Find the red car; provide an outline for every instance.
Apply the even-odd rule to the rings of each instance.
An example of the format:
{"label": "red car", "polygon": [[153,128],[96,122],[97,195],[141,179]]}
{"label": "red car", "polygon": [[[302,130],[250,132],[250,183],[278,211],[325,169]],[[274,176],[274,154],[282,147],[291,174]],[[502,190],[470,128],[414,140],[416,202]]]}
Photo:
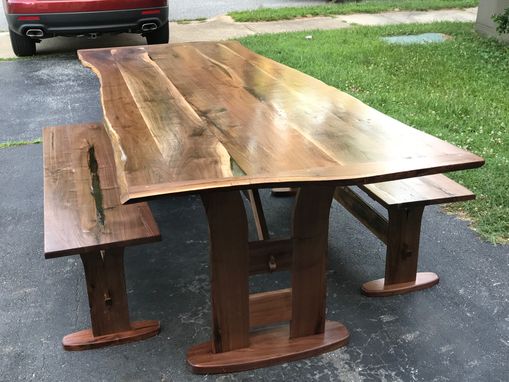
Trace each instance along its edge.
{"label": "red car", "polygon": [[3,0],[6,16],[8,23],[12,47],[16,56],[30,56],[36,54],[36,43],[42,39],[57,36],[89,36],[93,38],[103,33],[116,33],[125,32],[142,34],[146,39],[148,44],[157,44],[168,43],[169,37],[168,14],[168,0]]}

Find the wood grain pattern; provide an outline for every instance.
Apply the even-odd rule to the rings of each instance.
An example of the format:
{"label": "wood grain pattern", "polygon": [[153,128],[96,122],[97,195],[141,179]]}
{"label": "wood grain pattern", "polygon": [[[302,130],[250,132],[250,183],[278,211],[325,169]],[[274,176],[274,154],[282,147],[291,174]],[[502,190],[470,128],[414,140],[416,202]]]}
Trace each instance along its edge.
{"label": "wood grain pattern", "polygon": [[125,284],[123,253],[123,248],[117,248],[106,251],[90,253],[81,255],[82,262],[84,267],[90,311],[92,331],[94,336],[100,336],[113,333],[131,330],[129,318],[128,302]]}
{"label": "wood grain pattern", "polygon": [[362,185],[361,188],[377,201],[387,208],[400,206],[427,205],[447,203],[471,200],[475,199],[475,195],[468,189],[442,174],[411,178],[402,180],[378,183],[374,184]]}
{"label": "wood grain pattern", "polygon": [[304,183],[327,181],[340,185],[371,183],[476,167],[483,165],[482,158],[403,124],[369,107],[356,99],[309,76],[251,52],[236,42],[194,43],[79,51],[80,60],[99,75],[107,129],[114,146],[122,202],[178,193],[191,193],[209,189],[226,188],[234,189],[279,186],[298,186]]}
{"label": "wood grain pattern", "polygon": [[429,288],[439,283],[439,276],[432,272],[418,272],[414,281],[391,284],[386,284],[384,278],[364,283],[361,288],[363,294],[370,297],[382,297],[403,294],[428,288]]}
{"label": "wood grain pattern", "polygon": [[335,193],[335,199],[339,202],[363,224],[387,245],[385,278],[364,283],[361,289],[367,296],[383,296],[401,294],[428,288],[438,283],[439,279],[436,274],[427,272],[421,273],[417,272],[422,215],[424,207],[431,204],[447,203],[474,199],[475,195],[470,191],[442,174],[416,178],[403,179],[395,181],[364,185],[360,186],[367,194],[387,208],[389,217],[387,220],[368,204],[354,191],[348,187],[337,187]]}
{"label": "wood grain pattern", "polygon": [[[251,52],[236,42],[223,42],[91,50],[79,52],[80,60],[99,74],[106,129],[112,143],[122,203],[173,194],[201,193],[206,210],[210,229],[213,337],[211,342],[191,349],[188,360],[196,372],[219,372],[243,370],[318,354],[345,344],[349,334],[341,324],[325,323],[325,270],[330,206],[335,186],[372,183],[476,167],[483,165],[482,158],[405,125],[369,107],[356,99],[304,74]],[[248,244],[246,216],[238,190],[262,187],[300,187],[294,212],[291,268],[292,272],[291,313],[290,328],[249,333],[249,311],[248,276],[251,270],[264,267],[254,262],[276,250],[274,242],[259,246]],[[287,296],[276,294],[277,298],[265,297],[260,301],[273,307],[274,301]],[[287,259],[288,249],[283,242],[280,259]],[[279,318],[288,314],[287,309],[272,312]]]}
{"label": "wood grain pattern", "polygon": [[334,199],[338,202],[383,242],[387,244],[387,237],[388,223],[387,219],[367,203],[358,195],[348,187],[336,187],[334,195]]}
{"label": "wood grain pattern", "polygon": [[250,261],[250,274],[269,273],[288,270],[291,268],[293,252],[293,243],[291,239],[270,239],[272,240],[257,241],[249,243]]}
{"label": "wood grain pattern", "polygon": [[43,135],[44,169],[44,208],[45,258],[80,254],[84,268],[90,311],[91,328],[65,336],[62,342],[65,350],[83,350],[136,341],[156,335],[159,331],[159,321],[130,322],[125,284],[123,253],[126,246],[160,240],[159,230],[146,203],[140,203],[124,206],[120,203],[112,149],[103,126],[99,124],[70,125],[45,129]]}
{"label": "wood grain pattern", "polygon": [[[475,195],[471,191],[442,174],[426,176],[372,184],[359,185],[361,189],[387,209],[394,207],[405,208],[470,200],[475,199]],[[381,215],[361,198],[358,194],[348,187],[338,187],[335,191],[334,198],[383,242],[387,243],[388,220]]]}
{"label": "wood grain pattern", "polygon": [[410,208],[401,208],[391,207],[389,210],[389,220],[386,261],[385,274],[385,284],[395,284],[415,281],[417,270],[421,227],[422,217],[424,206],[417,206]]}
{"label": "wood grain pattern", "polygon": [[250,328],[253,328],[261,326],[266,326],[274,324],[278,324],[290,320],[292,316],[292,309],[291,305],[292,301],[290,288],[281,290],[259,293],[250,295],[249,299],[250,305]]}
{"label": "wood grain pattern", "polygon": [[210,342],[194,346],[187,352],[187,360],[192,368],[193,372],[201,374],[235,372],[269,366],[310,357],[334,350],[347,344],[349,339],[348,330],[341,323],[326,321],[323,333],[294,339],[289,339],[289,332],[287,327],[258,331],[252,334],[250,348],[222,353],[213,353]]}
{"label": "wood grain pattern", "polygon": [[51,127],[43,130],[44,182],[44,199],[45,257],[50,258],[137,244],[160,240],[159,230],[147,204],[143,203],[121,206],[112,149],[102,124],[86,124],[69,126]]}
{"label": "wood grain pattern", "polygon": [[201,194],[209,225],[211,287],[213,338],[213,348],[215,353],[225,352],[249,346],[249,288],[248,284],[249,268],[249,256],[247,219],[240,191],[215,191]]}
{"label": "wood grain pattern", "polygon": [[292,236],[293,244],[292,281],[292,319],[290,325],[290,337],[294,338],[313,335],[322,333],[324,329],[326,306],[326,265],[328,245],[328,233],[330,208],[335,187],[329,186],[309,186],[300,188],[297,194],[294,211]]}
{"label": "wood grain pattern", "polygon": [[76,351],[87,350],[128,343],[145,339],[155,336],[160,332],[160,326],[159,321],[147,320],[141,321],[132,322],[130,328],[125,331],[108,334],[100,336],[94,336],[91,329],[87,329],[74,333],[68,335],[63,338],[62,343],[64,349],[70,351]]}

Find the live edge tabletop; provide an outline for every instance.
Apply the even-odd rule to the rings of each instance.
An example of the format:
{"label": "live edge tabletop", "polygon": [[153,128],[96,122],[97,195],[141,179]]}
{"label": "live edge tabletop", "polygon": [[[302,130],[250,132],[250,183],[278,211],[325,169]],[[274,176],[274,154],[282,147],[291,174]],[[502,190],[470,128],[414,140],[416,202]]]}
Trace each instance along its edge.
{"label": "live edge tabletop", "polygon": [[86,50],[79,51],[80,60],[99,76],[106,128],[113,142],[122,202],[160,195],[224,188],[245,188],[286,184],[296,186],[305,182],[334,181],[336,185],[376,182],[477,167],[484,163],[481,158],[395,120],[366,105],[353,97],[298,71],[254,53],[236,41],[178,44]]}
{"label": "live edge tabletop", "polygon": [[[211,340],[188,349],[187,360],[196,373],[214,373],[239,371],[312,356],[338,348],[348,342],[349,332],[342,323],[326,320],[326,262],[330,205],[336,186],[370,183],[478,167],[483,164],[482,158],[403,124],[371,108],[354,98],[311,77],[252,52],[236,42],[196,43],[101,49],[79,51],[80,60],[97,73],[100,79],[106,130],[113,149],[122,203],[176,194],[197,193],[201,195],[209,223],[212,331]],[[299,187],[295,202],[291,238],[249,241],[246,214],[239,190],[282,185]],[[291,270],[291,288],[249,295],[249,278],[251,274],[280,271]]]}

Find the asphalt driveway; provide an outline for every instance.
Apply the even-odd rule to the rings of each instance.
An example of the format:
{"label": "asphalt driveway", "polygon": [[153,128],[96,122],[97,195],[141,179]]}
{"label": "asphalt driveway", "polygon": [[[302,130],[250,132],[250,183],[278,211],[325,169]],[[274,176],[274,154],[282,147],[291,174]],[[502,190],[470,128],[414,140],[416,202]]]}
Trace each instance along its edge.
{"label": "asphalt driveway", "polygon": [[[45,261],[43,257],[43,198],[41,145],[0,149],[0,324],[0,381],[183,381],[406,381],[506,381],[509,370],[509,290],[507,282],[509,271],[509,246],[494,246],[479,239],[466,222],[432,207],[425,210],[419,270],[437,272],[441,278],[440,284],[430,289],[407,295],[382,298],[366,298],[358,292],[362,282],[383,276],[385,247],[336,203],[332,206],[328,270],[328,318],[342,322],[351,330],[350,344],[343,349],[310,359],[253,371],[221,376],[194,376],[185,363],[185,349],[194,344],[208,340],[210,329],[207,226],[203,208],[198,197],[179,197],[150,203],[163,237],[163,242],[128,249],[126,253],[127,285],[132,319],[160,319],[162,334],[146,341],[93,351],[65,352],[60,345],[62,336],[89,326],[88,307],[82,266],[77,256]],[[0,62],[0,142],[35,139],[45,126],[102,120],[98,80],[91,71],[81,66],[73,54]],[[292,199],[271,197],[269,192],[262,193],[271,233],[276,236],[288,236]],[[281,273],[253,279],[253,292],[288,286],[288,274]],[[217,7],[272,2],[271,1],[212,1]],[[195,13],[180,18],[203,17],[201,1]]]}
{"label": "asphalt driveway", "polygon": [[41,58],[0,62],[0,96],[2,100],[0,104],[0,142],[33,140],[41,137],[41,128],[45,126],[64,124],[74,121],[76,123],[96,121],[102,121],[99,93],[99,82],[96,76],[89,70],[83,67],[73,54],[47,58]]}

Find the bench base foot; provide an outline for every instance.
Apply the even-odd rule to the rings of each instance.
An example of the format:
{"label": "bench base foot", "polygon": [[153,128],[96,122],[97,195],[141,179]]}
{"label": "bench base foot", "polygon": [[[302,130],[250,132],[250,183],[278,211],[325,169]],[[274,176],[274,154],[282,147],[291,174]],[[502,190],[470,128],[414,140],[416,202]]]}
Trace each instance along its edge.
{"label": "bench base foot", "polygon": [[384,278],[364,283],[361,288],[363,294],[367,296],[374,297],[390,296],[392,295],[403,294],[432,287],[439,282],[439,278],[437,274],[430,272],[419,272],[416,276],[416,280],[411,282],[385,285],[385,280]]}
{"label": "bench base foot", "polygon": [[132,322],[131,323],[131,330],[123,331],[95,337],[94,336],[91,329],[87,329],[74,333],[68,335],[63,338],[62,343],[65,350],[72,351],[77,351],[86,350],[109,346],[127,343],[145,339],[157,335],[160,331],[160,325],[159,321],[149,320]]}
{"label": "bench base foot", "polygon": [[338,322],[326,321],[324,334],[320,334],[290,339],[288,326],[267,330],[256,331],[251,334],[249,347],[221,353],[213,353],[211,343],[207,342],[190,348],[187,355],[187,360],[194,373],[205,374],[236,372],[269,366],[289,361],[293,361],[317,355],[340,348],[348,343],[349,333],[345,326]]}

